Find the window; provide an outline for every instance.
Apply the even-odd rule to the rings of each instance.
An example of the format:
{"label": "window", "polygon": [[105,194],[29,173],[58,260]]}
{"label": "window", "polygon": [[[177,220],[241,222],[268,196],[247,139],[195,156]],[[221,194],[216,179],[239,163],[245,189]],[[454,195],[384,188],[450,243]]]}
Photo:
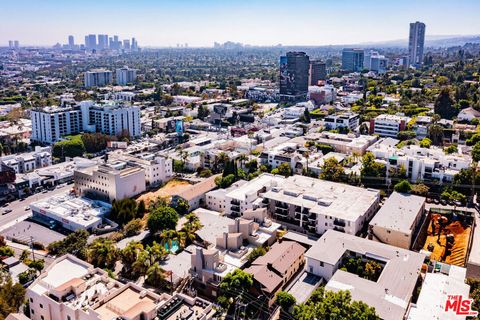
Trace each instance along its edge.
{"label": "window", "polygon": [[320,265],[322,267],[324,267],[324,264],[321,260]]}
{"label": "window", "polygon": [[40,308],[44,309],[43,308],[43,305],[41,304],[39,304]]}

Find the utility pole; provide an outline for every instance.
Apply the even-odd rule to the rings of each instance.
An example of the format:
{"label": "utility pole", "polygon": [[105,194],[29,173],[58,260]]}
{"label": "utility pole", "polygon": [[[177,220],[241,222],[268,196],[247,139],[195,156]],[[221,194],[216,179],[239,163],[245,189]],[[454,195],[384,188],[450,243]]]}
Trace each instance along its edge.
{"label": "utility pole", "polygon": [[32,253],[32,258],[35,263],[34,247],[33,244],[33,236],[30,236],[30,245]]}

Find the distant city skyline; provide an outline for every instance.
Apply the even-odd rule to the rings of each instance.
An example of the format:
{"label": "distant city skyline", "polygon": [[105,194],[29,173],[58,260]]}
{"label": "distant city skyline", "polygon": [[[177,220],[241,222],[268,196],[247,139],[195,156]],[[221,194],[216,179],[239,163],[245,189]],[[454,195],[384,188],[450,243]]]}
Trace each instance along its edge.
{"label": "distant city skyline", "polygon": [[77,44],[82,43],[86,34],[102,34],[117,35],[124,39],[135,37],[143,47],[165,47],[188,43],[190,47],[212,47],[214,42],[234,41],[252,45],[343,45],[408,39],[410,22],[421,21],[428,25],[427,36],[438,35],[480,35],[480,27],[476,13],[480,11],[480,2],[473,0],[448,1],[444,0],[411,0],[395,1],[367,0],[363,1],[349,0],[336,1],[332,0],[317,1],[311,0],[296,1],[272,0],[256,1],[252,0],[236,1],[206,0],[201,2],[192,0],[175,1],[149,0],[132,1],[116,0],[69,2],[57,0],[20,0],[2,3],[2,18],[0,22],[0,46],[7,46],[9,40],[19,40],[22,45],[50,46],[57,43],[68,44],[68,36],[73,35]]}

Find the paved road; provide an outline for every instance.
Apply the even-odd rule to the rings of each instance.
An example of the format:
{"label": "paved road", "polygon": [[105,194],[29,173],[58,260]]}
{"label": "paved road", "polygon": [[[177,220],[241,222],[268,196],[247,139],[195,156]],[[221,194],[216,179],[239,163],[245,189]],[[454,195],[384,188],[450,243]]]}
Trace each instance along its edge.
{"label": "paved road", "polygon": [[31,211],[26,211],[25,207],[30,205],[32,203],[52,196],[57,194],[64,193],[71,189],[74,185],[72,184],[59,188],[55,189],[46,193],[38,193],[30,196],[26,198],[22,201],[16,200],[8,204],[8,206],[0,208],[1,214],[6,209],[11,209],[12,212],[5,214],[0,215],[0,231],[12,226],[16,223],[24,220],[31,216]]}

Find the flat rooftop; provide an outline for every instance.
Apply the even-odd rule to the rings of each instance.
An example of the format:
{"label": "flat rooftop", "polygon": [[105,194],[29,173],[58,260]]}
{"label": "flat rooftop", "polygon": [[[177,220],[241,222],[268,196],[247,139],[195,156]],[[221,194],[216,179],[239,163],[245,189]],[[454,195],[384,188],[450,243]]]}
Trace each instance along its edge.
{"label": "flat rooftop", "polygon": [[410,234],[413,230],[413,224],[422,209],[426,201],[424,197],[408,194],[393,192],[371,221],[369,225],[378,226],[387,229],[401,232],[405,234]]}
{"label": "flat rooftop", "polygon": [[264,198],[270,199],[291,204],[305,208],[309,208],[311,213],[321,214],[338,218],[350,221],[355,221],[367,211],[379,199],[379,190],[367,189],[298,175],[295,175],[287,178],[283,178],[278,187],[273,188],[264,194]]}
{"label": "flat rooftop", "polygon": [[214,211],[201,208],[194,210],[193,212],[199,219],[203,227],[195,233],[201,238],[201,239],[211,244],[216,244],[216,238],[221,235],[225,232],[228,232],[228,226],[234,223],[234,220],[221,215],[219,212]]}
{"label": "flat rooftop", "polygon": [[241,201],[245,201],[248,196],[252,194],[257,194],[262,188],[266,187],[270,188],[270,187],[279,185],[283,181],[283,177],[270,174],[263,174],[243,184],[229,192],[226,195],[231,198]]}
{"label": "flat rooftop", "polygon": [[102,219],[102,217],[108,213],[111,207],[107,204],[97,200],[92,200],[81,197],[77,197],[68,193],[64,194],[56,195],[30,204],[32,212],[48,216],[51,218],[55,218],[59,220],[66,220],[77,224],[86,227],[86,228]]}
{"label": "flat rooftop", "polygon": [[354,253],[385,263],[383,270],[376,282],[362,278],[355,274],[338,269],[326,285],[326,289],[335,291],[350,290],[353,300],[360,300],[375,308],[378,315],[383,319],[403,319],[417,281],[425,256],[422,254],[373,241],[329,229],[305,254],[305,256],[334,266],[347,255]]}

